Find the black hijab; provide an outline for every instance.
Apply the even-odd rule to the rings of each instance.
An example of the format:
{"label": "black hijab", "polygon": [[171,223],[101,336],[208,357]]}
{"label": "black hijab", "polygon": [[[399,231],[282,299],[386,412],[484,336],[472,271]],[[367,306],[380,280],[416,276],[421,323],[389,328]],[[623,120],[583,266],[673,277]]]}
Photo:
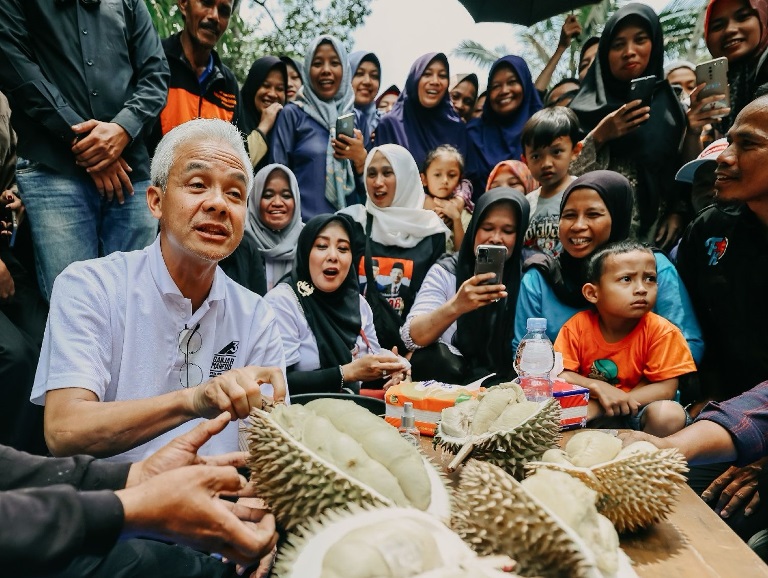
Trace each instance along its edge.
{"label": "black hijab", "polygon": [[524,235],[528,227],[529,205],[524,195],[515,189],[500,187],[488,191],[479,198],[459,251],[456,255],[441,259],[439,264],[456,275],[456,287],[457,291],[465,281],[474,275],[476,257],[475,252],[475,236],[487,212],[497,203],[511,203],[517,220],[517,238],[512,254],[504,264],[503,283],[509,296],[495,304],[490,304],[463,315],[457,320],[457,330],[453,340],[455,345],[469,362],[469,366],[478,377],[494,371],[502,377],[510,375],[513,357],[511,347],[514,330],[514,317],[521,276],[521,253]]}
{"label": "black hijab", "polygon": [[283,77],[284,84],[287,88],[287,69],[285,63],[275,56],[265,56],[256,60],[251,67],[241,90],[241,106],[240,121],[241,129],[245,135],[249,135],[252,131],[256,129],[260,121],[261,114],[256,108],[254,101],[257,90],[261,87],[269,73],[274,69],[280,71]]}
{"label": "black hijab", "polygon": [[[630,3],[617,10],[609,19],[599,40],[597,57],[588,71],[580,89],[569,106],[578,116],[582,129],[586,132],[593,130],[602,119],[631,100],[628,82],[619,81],[611,73],[609,63],[610,47],[616,33],[626,24],[627,19],[644,27],[650,35],[652,46],[648,65],[642,76],[656,75],[657,80],[653,95],[649,120],[638,129],[609,143],[611,151],[634,161],[637,165],[639,184],[643,192],[637,199],[640,214],[641,230],[647,230],[656,218],[661,197],[674,186],[674,181],[666,183],[665,178],[677,168],[679,151],[687,123],[686,116],[663,71],[664,47],[663,31],[658,16],[650,6],[637,3]],[[670,163],[675,165],[668,171]]]}
{"label": "black hijab", "polygon": [[346,214],[322,214],[314,217],[305,225],[299,237],[293,268],[288,281],[297,296],[310,328],[318,344],[320,366],[324,369],[348,363],[352,360],[352,352],[361,329],[360,300],[358,280],[354,265],[351,265],[347,276],[339,288],[330,294],[313,287],[309,267],[309,256],[318,234],[331,222],[338,222],[344,227],[352,244],[355,224]]}
{"label": "black hijab", "polygon": [[[624,176],[614,171],[599,170],[587,173],[573,181],[564,191],[560,207],[561,215],[571,194],[575,189],[586,188],[594,190],[602,199],[611,217],[611,229],[607,243],[628,239],[632,213],[633,197],[630,183]],[[537,254],[528,259],[524,265],[525,269],[532,267],[537,268],[542,273],[560,301],[572,307],[585,308],[588,304],[582,293],[582,288],[586,280],[584,276],[584,263],[588,257],[576,259],[564,249],[556,259],[543,254]]]}

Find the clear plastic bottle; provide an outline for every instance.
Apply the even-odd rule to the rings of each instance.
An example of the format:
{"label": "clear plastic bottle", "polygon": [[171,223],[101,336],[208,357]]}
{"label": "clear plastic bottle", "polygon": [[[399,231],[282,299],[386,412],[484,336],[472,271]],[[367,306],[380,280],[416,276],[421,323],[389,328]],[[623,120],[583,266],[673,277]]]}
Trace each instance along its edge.
{"label": "clear plastic bottle", "polygon": [[403,438],[416,447],[420,447],[420,431],[415,425],[415,416],[412,402],[404,402],[403,415],[398,431]]}
{"label": "clear plastic bottle", "polygon": [[529,401],[545,401],[552,397],[552,384],[549,373],[554,368],[555,356],[553,346],[546,333],[547,320],[543,318],[529,318],[526,325],[527,333],[520,342],[515,355],[514,367],[518,375],[520,384],[526,396]]}

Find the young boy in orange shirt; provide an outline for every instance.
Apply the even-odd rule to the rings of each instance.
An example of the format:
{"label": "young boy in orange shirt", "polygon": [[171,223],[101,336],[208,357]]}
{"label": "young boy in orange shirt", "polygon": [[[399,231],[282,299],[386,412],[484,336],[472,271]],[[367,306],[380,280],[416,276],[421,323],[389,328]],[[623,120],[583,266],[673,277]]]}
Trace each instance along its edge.
{"label": "young boy in orange shirt", "polygon": [[586,264],[586,282],[582,290],[583,295],[595,308],[577,313],[564,324],[554,344],[555,349],[563,354],[564,371],[559,375],[568,382],[588,388],[590,393],[587,421],[603,416],[614,417],[625,416],[617,425],[664,437],[682,429],[689,421],[686,411],[681,405],[673,401],[681,375],[697,371],[685,338],[675,325],[651,311],[657,298],[656,267],[653,251],[635,241],[620,241],[597,250]]}

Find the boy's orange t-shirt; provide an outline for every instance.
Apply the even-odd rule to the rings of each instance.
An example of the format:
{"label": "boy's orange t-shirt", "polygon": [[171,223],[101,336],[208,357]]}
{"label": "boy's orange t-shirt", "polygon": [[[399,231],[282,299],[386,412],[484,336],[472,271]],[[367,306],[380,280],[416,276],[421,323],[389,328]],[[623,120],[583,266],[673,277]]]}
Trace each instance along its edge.
{"label": "boy's orange t-shirt", "polygon": [[606,342],[599,327],[597,312],[589,310],[577,313],[562,326],[554,345],[555,350],[562,353],[564,369],[575,372],[582,376],[610,383],[626,392],[631,391],[643,378],[652,383],[674,378],[697,370],[686,341],[679,329],[668,320],[652,312],[645,314],[632,332],[623,339],[615,343]]}

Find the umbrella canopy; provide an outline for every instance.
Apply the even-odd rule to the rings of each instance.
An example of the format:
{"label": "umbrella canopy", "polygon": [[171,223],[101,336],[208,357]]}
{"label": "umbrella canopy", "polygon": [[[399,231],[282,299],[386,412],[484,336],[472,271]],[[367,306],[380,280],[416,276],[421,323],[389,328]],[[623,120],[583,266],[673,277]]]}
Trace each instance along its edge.
{"label": "umbrella canopy", "polygon": [[530,26],[536,23],[589,4],[596,4],[601,0],[459,0],[476,22],[506,22]]}

